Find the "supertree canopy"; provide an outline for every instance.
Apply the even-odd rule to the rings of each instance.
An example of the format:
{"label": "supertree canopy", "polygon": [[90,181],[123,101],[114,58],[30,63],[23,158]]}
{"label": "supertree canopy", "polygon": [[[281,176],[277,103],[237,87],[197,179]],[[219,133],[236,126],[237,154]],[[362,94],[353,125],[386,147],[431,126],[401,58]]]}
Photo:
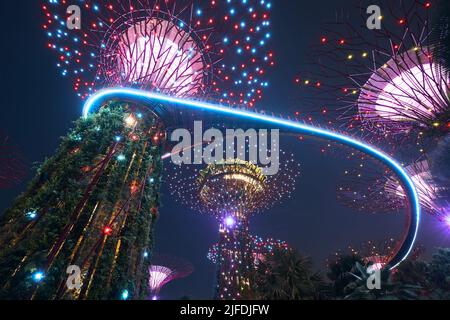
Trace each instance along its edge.
{"label": "supertree canopy", "polygon": [[17,147],[11,143],[11,139],[7,136],[0,132],[0,189],[5,189],[10,188],[22,182],[26,175],[27,171],[24,161],[23,157]]}
{"label": "supertree canopy", "polygon": [[267,67],[274,65],[273,53],[267,46],[271,37],[270,11],[272,4],[265,0],[236,1],[158,0],[101,1],[85,0],[79,1],[81,12],[80,28],[67,28],[65,19],[69,5],[66,1],[49,0],[42,6],[45,16],[44,29],[48,36],[48,47],[56,53],[61,74],[71,79],[76,92],[83,98],[104,87],[119,86],[131,86],[184,97],[213,97],[222,102],[251,106],[262,96],[262,91],[268,84],[265,76]]}
{"label": "supertree canopy", "polygon": [[187,205],[193,210],[212,215],[219,220],[219,234],[218,255],[222,258],[218,259],[217,274],[216,299],[236,300],[244,298],[251,288],[249,273],[254,267],[254,245],[249,234],[249,217],[255,213],[269,208],[293,191],[299,173],[298,166],[293,160],[293,156],[283,152],[278,173],[270,176],[263,174],[262,168],[250,162],[238,159],[229,159],[211,164],[201,170],[195,169],[184,167],[192,173],[183,172],[183,167],[179,167],[177,171],[169,174],[171,194]]}
{"label": "supertree canopy", "polygon": [[449,105],[448,93],[450,80],[442,71],[441,67],[434,64],[431,53],[425,49],[415,48],[404,53],[396,55],[372,75],[362,88],[357,102],[362,121],[368,124],[391,132],[404,133],[414,128],[426,132],[440,129],[446,131],[450,130]]}
{"label": "supertree canopy", "polygon": [[[436,185],[431,174],[428,160],[421,160],[406,167],[406,171],[410,174],[411,178],[415,185],[420,199],[420,204],[425,211],[440,218],[442,218],[444,211],[442,195],[446,191],[445,187]],[[405,193],[398,181],[391,176],[388,179],[385,185],[385,190],[388,196],[393,199],[405,199]]]}
{"label": "supertree canopy", "polygon": [[159,299],[160,290],[167,284],[172,281],[178,279],[184,278],[189,276],[193,272],[193,268],[191,264],[181,259],[169,256],[158,256],[152,263],[157,263],[157,265],[154,264],[149,267],[149,281],[150,299],[155,300]]}
{"label": "supertree canopy", "polygon": [[[406,206],[405,192],[398,180],[394,178],[389,171],[382,171],[368,170],[349,172],[346,178],[338,188],[338,200],[347,206],[362,212],[367,213],[396,212]],[[413,163],[405,168],[414,183],[420,199],[420,203],[425,212],[441,219],[445,216],[446,204],[444,196],[448,189],[435,183],[431,174],[428,160],[424,160]]]}
{"label": "supertree canopy", "polygon": [[[321,110],[325,109],[329,113],[337,113],[336,119],[346,128],[385,147],[389,142],[394,150],[399,150],[398,141],[411,141],[416,144],[416,150],[419,154],[425,152],[428,147],[450,131],[449,74],[440,64],[440,60],[434,57],[433,49],[436,44],[430,37],[433,30],[430,18],[434,5],[430,2],[413,1],[389,2],[382,8],[381,29],[368,29],[367,24],[368,15],[365,10],[361,10],[361,19],[340,18],[338,23],[333,24],[318,40],[319,44],[312,49],[311,70],[307,67],[297,77],[295,82],[309,94],[315,92],[310,100]],[[365,0],[360,8],[367,8]]]}
{"label": "supertree canopy", "polygon": [[[170,175],[171,186],[171,193],[177,197],[182,203],[187,205],[193,210],[212,215],[221,220],[228,214],[238,213],[243,216],[248,217],[260,211],[267,210],[285,197],[289,197],[295,189],[295,184],[298,177],[298,166],[295,162],[292,155],[282,152],[286,159],[280,162],[280,171],[275,175],[267,176],[263,174],[261,168],[249,162],[238,159],[229,159],[208,166],[202,170],[190,167],[181,167]],[[183,185],[183,189],[177,186],[177,182]]]}

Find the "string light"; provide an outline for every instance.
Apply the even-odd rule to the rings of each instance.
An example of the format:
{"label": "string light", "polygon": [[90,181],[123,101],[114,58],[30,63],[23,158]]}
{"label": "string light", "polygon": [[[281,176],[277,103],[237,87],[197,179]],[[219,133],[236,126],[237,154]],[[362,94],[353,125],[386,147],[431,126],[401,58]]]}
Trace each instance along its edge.
{"label": "string light", "polygon": [[[270,49],[271,31],[270,12],[273,7],[264,1],[250,0],[234,3],[227,1],[205,1],[189,0],[185,5],[180,5],[176,2],[168,2],[130,0],[130,6],[123,6],[120,0],[113,0],[106,3],[99,3],[94,0],[86,0],[83,15],[83,23],[92,27],[84,29],[82,39],[77,31],[67,30],[62,32],[60,17],[66,16],[67,5],[63,2],[56,2],[51,6],[42,6],[46,22],[43,27],[48,40],[47,47],[56,53],[61,74],[72,79],[75,92],[84,100],[101,88],[117,86],[131,86],[179,97],[204,97],[208,95],[222,103],[252,107],[262,96],[262,92],[268,85],[266,74],[267,69],[274,65],[274,54]],[[236,56],[246,66],[241,68],[243,72],[237,72]],[[160,72],[161,68],[166,68],[170,72]]]}

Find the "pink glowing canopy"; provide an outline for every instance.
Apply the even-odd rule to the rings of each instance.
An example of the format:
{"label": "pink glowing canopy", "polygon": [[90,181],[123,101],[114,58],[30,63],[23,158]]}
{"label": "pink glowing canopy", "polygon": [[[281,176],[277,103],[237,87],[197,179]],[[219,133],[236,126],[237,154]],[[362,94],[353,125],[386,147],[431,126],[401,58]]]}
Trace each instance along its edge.
{"label": "pink glowing canopy", "polygon": [[[442,208],[438,205],[437,201],[439,193],[445,189],[437,185],[433,182],[433,178],[429,168],[429,164],[427,160],[425,160],[413,164],[407,167],[406,170],[410,175],[413,182],[417,190],[419,197],[421,206],[430,213],[440,215],[442,210]],[[405,193],[402,187],[391,179],[389,179],[385,190],[392,196],[403,198],[405,198]]]}
{"label": "pink glowing canopy", "polygon": [[149,270],[150,277],[149,282],[149,286],[151,290],[155,293],[158,293],[161,288],[167,283],[171,280],[171,275],[172,277],[173,272],[172,270],[166,267],[162,266],[151,266]]}
{"label": "pink glowing canopy", "polygon": [[204,86],[204,72],[205,64],[200,49],[191,34],[184,31],[173,23],[159,18],[151,18],[136,23],[123,32],[118,42],[117,53],[118,70],[111,70],[109,76],[113,78],[111,82],[117,85],[133,83],[143,88],[180,97],[191,96],[197,93]]}
{"label": "pink glowing canopy", "polygon": [[372,121],[376,119],[400,122],[418,122],[424,119],[433,119],[435,114],[441,113],[442,106],[446,106],[445,98],[449,89],[449,80],[444,74],[441,67],[435,63],[428,50],[416,48],[396,56],[374,72],[370,78],[362,88],[358,102],[359,112],[364,119]]}

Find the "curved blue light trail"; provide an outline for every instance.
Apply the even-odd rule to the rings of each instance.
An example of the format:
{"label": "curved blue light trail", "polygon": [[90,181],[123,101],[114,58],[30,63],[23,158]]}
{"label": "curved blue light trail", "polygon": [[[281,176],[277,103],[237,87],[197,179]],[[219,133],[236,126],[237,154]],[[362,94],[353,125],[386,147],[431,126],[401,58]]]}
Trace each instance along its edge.
{"label": "curved blue light trail", "polygon": [[329,140],[351,147],[369,155],[385,164],[388,167],[397,175],[405,190],[409,203],[409,223],[407,232],[404,240],[397,253],[391,260],[386,267],[390,269],[396,268],[411,252],[417,237],[419,227],[421,218],[421,210],[418,195],[414,183],[401,165],[386,154],[372,146],[345,135],[288,120],[256,113],[250,111],[232,108],[199,101],[182,99],[145,91],[126,88],[113,88],[101,90],[87,100],[83,109],[83,115],[86,119],[94,107],[97,108],[104,102],[109,99],[123,99],[136,101],[144,104],[153,102],[168,103],[182,107],[205,110],[258,121],[265,122],[272,125],[278,125],[296,130],[302,134],[307,135],[320,137]]}

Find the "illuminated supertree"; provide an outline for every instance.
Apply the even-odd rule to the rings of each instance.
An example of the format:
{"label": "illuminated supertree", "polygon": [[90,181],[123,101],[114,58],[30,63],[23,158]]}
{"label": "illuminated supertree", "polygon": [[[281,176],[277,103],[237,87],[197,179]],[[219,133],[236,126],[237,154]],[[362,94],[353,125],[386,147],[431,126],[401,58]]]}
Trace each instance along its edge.
{"label": "illuminated supertree", "polygon": [[73,23],[77,21],[66,13],[69,5],[64,1],[49,0],[43,7],[45,18],[43,27],[49,37],[48,47],[56,53],[61,74],[72,79],[76,92],[83,98],[104,87],[119,86],[131,86],[183,97],[200,97],[211,96],[222,102],[251,106],[261,97],[263,88],[269,84],[265,78],[266,68],[274,65],[273,53],[266,47],[271,37],[270,13],[271,3],[265,0],[234,1],[213,1],[179,0],[160,1],[154,0],[103,1],[84,0],[79,3],[81,11],[80,29],[68,30],[65,16]]}
{"label": "illuminated supertree", "polygon": [[[422,160],[406,167],[406,171],[410,174],[411,178],[414,183],[420,198],[420,204],[425,211],[442,219],[444,211],[444,200],[441,196],[448,188],[436,185],[431,174],[428,161],[426,160]],[[390,198],[397,198],[404,201],[405,197],[405,193],[397,180],[390,175],[384,189]]]}
{"label": "illuminated supertree", "polygon": [[[405,197],[405,193],[400,183],[388,171],[380,172],[366,170],[365,174],[360,171],[348,172],[346,180],[338,189],[338,199],[347,206],[366,213],[395,212],[406,206]],[[418,193],[421,205],[424,211],[436,217],[441,220],[445,219],[448,206],[443,196],[449,189],[436,185],[430,172],[429,164],[427,160],[422,160],[410,165],[405,168],[414,183]]]}
{"label": "illuminated supertree", "polygon": [[[0,274],[0,298],[11,299],[142,299],[148,295],[149,264],[148,256],[153,246],[153,229],[157,218],[160,201],[159,190],[161,179],[161,156],[166,138],[167,122],[167,106],[159,102],[146,109],[140,104],[113,99],[104,103],[98,112],[76,122],[74,128],[63,140],[57,152],[44,163],[27,189],[7,211],[0,223]],[[63,75],[73,78],[75,91],[83,98],[105,86],[133,86],[183,97],[189,96],[202,97],[209,92],[215,93],[223,82],[232,84],[223,91],[223,97],[237,98],[237,103],[251,106],[260,94],[260,88],[267,84],[261,80],[266,66],[272,64],[272,54],[263,48],[270,35],[269,11],[271,4],[264,1],[222,2],[211,1],[205,10],[189,1],[165,1],[161,6],[155,1],[79,1],[81,12],[81,29],[69,29],[65,19],[68,2],[49,0],[42,6],[45,16],[44,28],[49,38],[48,47],[58,53],[58,63]],[[70,264],[81,268],[80,288],[66,287],[66,269]],[[230,33],[211,35],[214,25],[227,27]],[[227,59],[229,51],[240,65],[234,64],[233,57]]]}
{"label": "illuminated supertree", "polygon": [[[0,283],[0,298],[5,299],[120,299],[124,297],[131,299],[147,299],[149,255],[153,247],[153,231],[157,218],[160,201],[159,191],[162,166],[161,156],[165,135],[160,119],[139,105],[112,102],[106,104],[99,112],[75,122],[74,128],[62,141],[56,153],[42,164],[26,190],[5,213],[0,222],[0,272],[2,276]],[[66,268],[74,264],[81,269],[79,287],[72,288],[66,285],[67,277]]]}
{"label": "illuminated supertree", "polygon": [[[253,259],[253,267],[256,268],[258,264],[265,261],[268,256],[273,255],[274,250],[288,250],[289,246],[286,242],[270,238],[266,239],[256,236],[250,236],[250,248]],[[213,264],[218,265],[221,258],[220,253],[224,251],[220,249],[220,244],[218,243],[212,246],[209,251],[207,257]]]}
{"label": "illuminated supertree", "polygon": [[22,182],[26,175],[27,170],[22,156],[17,147],[11,143],[11,139],[0,131],[0,189],[7,189],[17,185]]}
{"label": "illuminated supertree", "polygon": [[187,277],[193,272],[193,268],[191,264],[181,259],[168,256],[160,256],[152,261],[153,265],[150,266],[149,271],[149,281],[150,299],[155,300],[159,299],[160,290],[167,284],[172,281],[183,278]]}
{"label": "illuminated supertree", "polygon": [[249,273],[253,265],[251,238],[249,234],[249,219],[251,215],[268,209],[295,189],[295,183],[299,173],[298,166],[293,160],[292,156],[283,153],[283,160],[280,164],[279,173],[270,176],[263,174],[262,168],[249,162],[237,159],[230,159],[208,165],[205,169],[198,171],[194,169],[195,173],[188,175],[180,170],[184,167],[169,175],[171,180],[171,193],[193,210],[202,212],[216,217],[220,223],[219,232],[219,249],[220,261],[218,268],[216,299],[241,299],[243,293],[250,288]]}
{"label": "illuminated supertree", "polygon": [[390,141],[394,150],[399,150],[398,141],[412,140],[420,154],[424,152],[428,146],[450,131],[449,75],[433,55],[434,42],[429,39],[432,29],[430,21],[431,2],[424,3],[412,0],[399,3],[389,2],[383,8],[381,19],[381,29],[368,30],[365,2],[361,3],[361,22],[344,18],[343,22],[334,24],[319,40],[320,46],[314,49],[314,71],[309,74],[307,70],[296,78],[296,82],[303,87],[314,87],[318,96],[312,100],[316,103],[337,105],[327,113],[338,113],[337,119],[342,120],[346,130],[351,130],[384,146]]}

